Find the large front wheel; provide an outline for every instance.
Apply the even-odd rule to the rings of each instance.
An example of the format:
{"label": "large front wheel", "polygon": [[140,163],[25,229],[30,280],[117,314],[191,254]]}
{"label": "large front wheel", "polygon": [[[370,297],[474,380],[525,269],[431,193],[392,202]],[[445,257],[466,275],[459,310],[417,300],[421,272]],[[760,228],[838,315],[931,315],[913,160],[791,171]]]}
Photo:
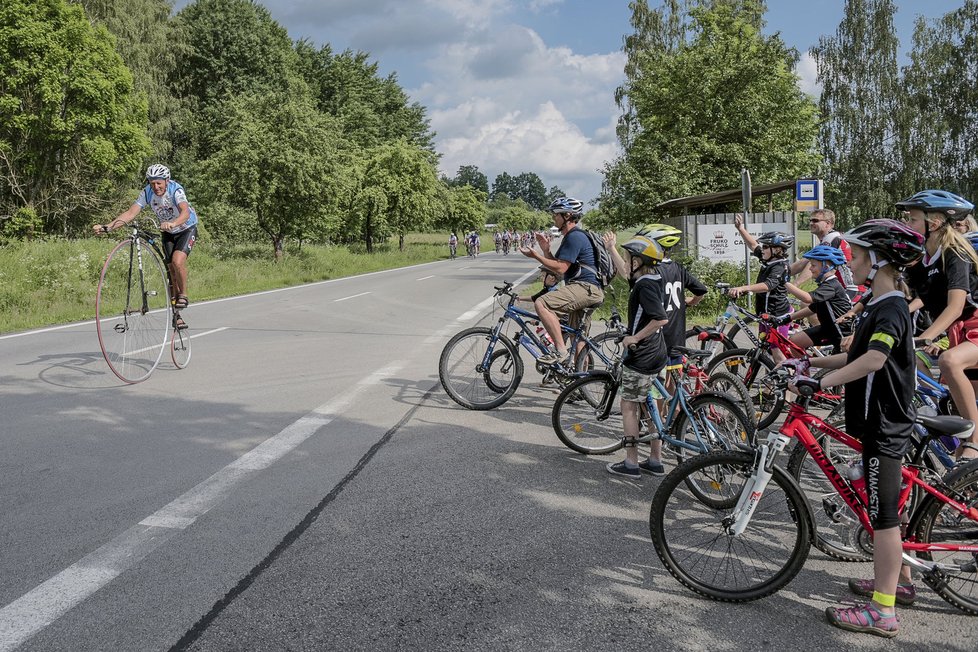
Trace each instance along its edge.
{"label": "large front wheel", "polygon": [[449,340],[442,352],[439,362],[439,378],[444,389],[453,400],[464,407],[475,410],[488,410],[503,404],[516,392],[523,375],[523,362],[513,343],[504,337],[494,338],[492,328],[476,327],[461,331]]}
{"label": "large front wheel", "polygon": [[99,342],[104,358],[114,374],[126,383],[137,383],[146,379],[160,362],[171,327],[171,307],[166,274],[161,260],[151,248],[146,246],[138,247],[133,240],[128,239],[121,242],[112,250],[103,266],[98,285],[96,299],[96,323]]}
{"label": "large front wheel", "polygon": [[[698,594],[720,601],[743,602],[768,596],[783,588],[801,570],[809,550],[810,523],[805,500],[797,486],[780,466],[773,466],[773,476],[760,498],[744,532],[738,535],[731,534],[735,507],[754,470],[755,458],[754,453],[739,451],[722,451],[696,456],[682,464],[665,477],[654,495],[650,511],[650,531],[656,552],[667,569],[678,581]],[[698,492],[708,491],[707,500]]]}

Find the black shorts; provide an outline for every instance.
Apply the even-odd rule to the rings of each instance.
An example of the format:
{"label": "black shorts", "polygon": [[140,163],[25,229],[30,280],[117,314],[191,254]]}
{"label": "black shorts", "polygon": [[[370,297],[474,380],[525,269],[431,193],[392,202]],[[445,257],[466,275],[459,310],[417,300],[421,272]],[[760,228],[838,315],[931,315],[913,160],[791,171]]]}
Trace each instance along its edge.
{"label": "black shorts", "polygon": [[874,530],[880,530],[898,527],[901,522],[898,506],[902,480],[902,458],[895,458],[880,452],[874,440],[864,441],[863,464],[868,502],[867,506],[869,518]]}
{"label": "black shorts", "polygon": [[833,345],[833,353],[839,353],[841,350],[840,346],[842,338],[842,334],[835,324],[830,325],[820,325],[808,328],[803,331],[810,339],[815,346]]}
{"label": "black shorts", "polygon": [[174,251],[181,251],[189,256],[196,240],[197,234],[197,227],[195,225],[185,230],[177,233],[162,232],[162,244],[164,256],[164,261],[167,265],[171,262]]}

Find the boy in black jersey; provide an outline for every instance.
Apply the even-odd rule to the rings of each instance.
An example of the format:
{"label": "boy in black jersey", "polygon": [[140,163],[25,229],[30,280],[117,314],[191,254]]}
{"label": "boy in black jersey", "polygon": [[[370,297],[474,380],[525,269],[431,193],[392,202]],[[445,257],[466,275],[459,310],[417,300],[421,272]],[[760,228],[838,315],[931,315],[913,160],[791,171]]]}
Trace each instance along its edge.
{"label": "boy in black jersey", "polygon": [[[708,288],[680,264],[669,257],[670,251],[681,241],[682,233],[679,229],[665,224],[648,224],[638,231],[636,235],[643,236],[655,241],[664,249],[666,257],[657,267],[661,280],[668,323],[662,330],[667,351],[685,344],[686,322],[686,309],[700,302],[708,292]],[[678,364],[678,360],[670,359],[669,364]],[[687,291],[691,293],[692,297],[686,297]]]}
{"label": "boy in black jersey", "polygon": [[606,237],[605,242],[619,270],[627,269],[625,276],[630,284],[627,336],[621,341],[625,352],[622,362],[622,375],[620,392],[626,459],[617,463],[609,463],[606,468],[610,473],[632,478],[640,478],[643,471],[657,476],[665,472],[661,460],[661,440],[651,440],[649,459],[639,463],[637,447],[640,428],[641,405],[645,402],[654,378],[666,365],[666,351],[661,329],[667,322],[663,301],[661,280],[655,268],[664,258],[664,250],[657,242],[641,236],[635,236],[623,245],[628,261],[624,260],[613,247],[614,239]]}
{"label": "boy in black jersey", "polygon": [[[793,242],[793,237],[780,232],[766,232],[755,238],[749,233],[744,225],[742,216],[738,214],[735,219],[736,228],[753,253],[762,263],[755,283],[731,288],[727,293],[734,298],[747,292],[755,292],[755,309],[757,314],[767,314],[777,317],[792,312],[787,297],[786,285],[790,278],[790,269],[787,258],[789,249]],[[778,327],[779,332],[787,339],[789,330],[787,325]],[[767,326],[761,323],[761,333],[766,330]],[[775,355],[780,357],[780,350],[775,349]]]}
{"label": "boy in black jersey", "polygon": [[912,401],[915,383],[915,363],[912,322],[906,298],[897,281],[902,269],[923,255],[923,236],[894,220],[870,220],[843,235],[854,251],[851,266],[856,282],[872,287],[872,298],[867,304],[847,353],[809,360],[812,366],[834,369],[819,380],[800,377],[788,388],[796,393],[800,386],[818,390],[823,386],[845,385],[845,410],[847,431],[861,434],[870,520],[874,530],[874,580],[850,580],[849,588],[857,594],[871,596],[870,603],[849,608],[828,608],[825,615],[830,623],[843,629],[891,637],[897,634],[899,626],[894,605],[899,596],[904,604],[912,596],[912,587],[898,584],[901,571],[902,548],[898,504],[901,480],[901,461],[911,437],[915,415]]}
{"label": "boy in black jersey", "polygon": [[786,286],[789,293],[799,298],[807,307],[783,318],[782,324],[798,320],[816,314],[819,324],[793,335],[789,339],[804,350],[813,345],[833,345],[833,353],[839,353],[842,339],[849,334],[848,324],[836,321],[843,315],[848,313],[852,307],[847,291],[842,285],[835,272],[837,267],[847,263],[842,250],[828,245],[818,245],[804,254],[802,257],[810,261],[810,273],[819,285],[814,292],[809,293],[789,282]]}

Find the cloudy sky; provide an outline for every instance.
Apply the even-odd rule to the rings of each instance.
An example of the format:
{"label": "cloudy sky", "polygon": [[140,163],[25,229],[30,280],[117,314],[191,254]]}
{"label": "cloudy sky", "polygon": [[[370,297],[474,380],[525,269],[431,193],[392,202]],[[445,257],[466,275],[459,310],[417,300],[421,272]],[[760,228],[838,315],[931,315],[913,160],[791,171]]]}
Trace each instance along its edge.
{"label": "cloudy sky", "polygon": [[[350,49],[368,52],[385,74],[394,72],[412,99],[427,107],[441,160],[441,172],[452,177],[460,165],[477,165],[492,180],[499,173],[536,172],[548,187],[555,185],[586,202],[595,198],[600,190],[602,164],[616,156],[614,89],[623,81],[622,38],[630,32],[628,0],[259,0],[294,39],[307,38],[318,45],[329,43],[335,52]],[[842,16],[845,0],[768,0],[767,33],[780,32],[787,43],[805,54],[822,34],[833,34]],[[961,5],[963,0],[898,0],[896,22],[903,44],[909,44],[914,15],[937,16]],[[814,63],[806,53],[798,67],[802,88],[816,93]],[[177,0],[178,9],[188,0]]]}

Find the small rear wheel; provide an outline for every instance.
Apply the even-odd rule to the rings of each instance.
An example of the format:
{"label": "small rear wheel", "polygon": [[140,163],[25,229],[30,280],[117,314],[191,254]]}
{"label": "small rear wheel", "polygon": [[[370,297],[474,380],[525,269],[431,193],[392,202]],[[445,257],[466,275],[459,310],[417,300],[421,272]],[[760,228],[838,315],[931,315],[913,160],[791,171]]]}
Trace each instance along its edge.
{"label": "small rear wheel", "polygon": [[191,357],[191,337],[189,333],[189,329],[181,329],[173,328],[172,332],[170,346],[171,354],[171,358],[175,366],[179,369],[183,369],[189,364]]}

